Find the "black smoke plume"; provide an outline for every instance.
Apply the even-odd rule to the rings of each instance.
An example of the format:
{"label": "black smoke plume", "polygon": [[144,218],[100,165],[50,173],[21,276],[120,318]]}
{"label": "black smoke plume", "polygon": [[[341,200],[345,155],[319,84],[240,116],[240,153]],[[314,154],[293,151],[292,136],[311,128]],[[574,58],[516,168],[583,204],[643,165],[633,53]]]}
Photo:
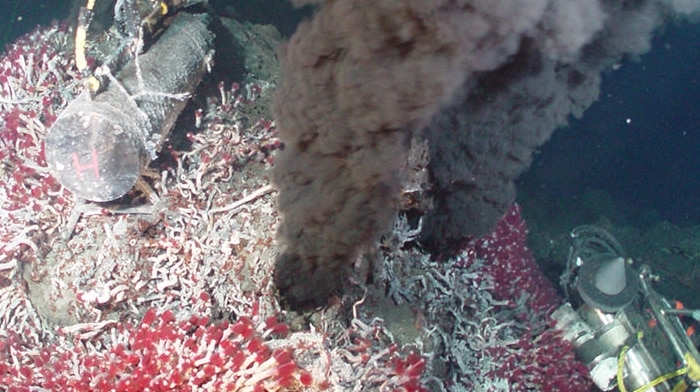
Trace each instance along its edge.
{"label": "black smoke plume", "polygon": [[368,249],[391,226],[408,144],[413,133],[423,135],[429,142],[435,208],[425,219],[423,243],[437,249],[467,236],[488,233],[515,198],[514,179],[529,166],[533,151],[571,116],[579,117],[598,96],[601,73],[618,61],[647,52],[654,31],[674,17],[699,15],[700,2],[693,0],[318,0],[295,2],[299,4],[317,3],[317,10],[280,49],[281,81],[275,97],[274,113],[281,140],[286,144],[274,168],[274,182],[280,191],[279,206],[283,219],[278,232],[281,254],[277,262],[275,281],[282,295],[293,309],[321,305],[343,284],[356,258]]}

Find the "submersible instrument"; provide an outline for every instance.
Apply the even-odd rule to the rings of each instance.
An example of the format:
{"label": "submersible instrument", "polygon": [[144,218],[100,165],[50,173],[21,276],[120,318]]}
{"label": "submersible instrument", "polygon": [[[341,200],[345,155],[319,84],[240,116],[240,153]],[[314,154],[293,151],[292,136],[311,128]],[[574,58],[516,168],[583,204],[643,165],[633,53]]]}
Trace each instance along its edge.
{"label": "submersible instrument", "polygon": [[652,284],[654,278],[649,267],[645,265],[635,270],[631,259],[626,257],[622,248],[612,235],[595,226],[580,226],[571,232],[572,241],[566,268],[561,277],[561,284],[568,301],[551,314],[564,338],[572,343],[578,358],[588,367],[592,380],[602,390],[636,391],[682,392],[700,390],[700,355],[696,347],[698,343],[690,338],[678,315],[698,316],[695,322],[700,321],[700,311],[687,310],[679,311],[668,300],[653,289]]}
{"label": "submersible instrument", "polygon": [[182,12],[174,16],[167,28],[152,46],[143,53],[138,55],[115,76],[110,75],[108,88],[94,96],[86,92],[70,103],[60,115],[50,129],[45,141],[45,153],[48,166],[60,183],[79,197],[92,201],[104,202],[116,199],[126,194],[135,184],[140,177],[143,169],[154,159],[168,133],[207,69],[213,52],[213,34],[208,30],[206,16]]}

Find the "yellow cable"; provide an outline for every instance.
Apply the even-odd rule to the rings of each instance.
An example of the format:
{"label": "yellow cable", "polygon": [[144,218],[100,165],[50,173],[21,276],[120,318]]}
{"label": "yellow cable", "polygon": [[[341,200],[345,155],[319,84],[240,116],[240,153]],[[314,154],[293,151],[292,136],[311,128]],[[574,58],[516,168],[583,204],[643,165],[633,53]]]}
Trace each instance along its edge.
{"label": "yellow cable", "polygon": [[86,30],[86,26],[78,25],[76,29],[75,42],[75,58],[76,66],[79,71],[83,71],[87,66],[87,62],[85,54],[85,46],[87,33]]}
{"label": "yellow cable", "polygon": [[[83,16],[81,10],[81,16],[78,17],[78,24],[76,28],[74,55],[77,69],[82,72],[83,70],[87,68],[87,62],[85,52],[85,48],[89,21],[89,17]],[[94,6],[95,0],[87,0],[86,9],[88,13],[92,12]]]}
{"label": "yellow cable", "polygon": [[[689,366],[687,366],[673,371],[660,376],[643,386],[634,390],[633,392],[643,392],[673,378],[687,374],[692,381],[697,381],[696,377],[700,378],[700,365],[690,353],[686,353],[684,357]],[[625,357],[630,347],[626,345],[621,350],[618,357],[616,378],[618,388],[620,392],[628,392],[624,383],[624,372],[623,374]],[[683,381],[674,386],[673,391],[676,392],[684,392],[687,386]]]}
{"label": "yellow cable", "polygon": [[620,392],[627,392],[624,382],[623,373],[625,356],[629,348],[627,345],[622,348],[618,357],[617,370],[617,385]]}
{"label": "yellow cable", "polygon": [[686,374],[689,368],[685,367],[668,373],[658,377],[649,383],[635,390],[634,392],[641,392],[645,391],[662,383],[672,378],[682,375]]}

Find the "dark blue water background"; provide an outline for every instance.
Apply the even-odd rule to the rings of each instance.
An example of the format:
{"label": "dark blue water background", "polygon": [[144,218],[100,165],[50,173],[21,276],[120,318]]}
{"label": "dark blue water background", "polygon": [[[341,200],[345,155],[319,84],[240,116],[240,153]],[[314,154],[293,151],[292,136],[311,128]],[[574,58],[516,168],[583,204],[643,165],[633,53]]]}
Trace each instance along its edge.
{"label": "dark blue water background", "polygon": [[653,40],[653,50],[640,58],[622,62],[620,68],[607,74],[604,79],[600,99],[585,114],[583,119],[572,121],[569,127],[558,130],[537,156],[531,169],[520,178],[520,191],[526,194],[539,193],[538,199],[555,199],[570,198],[575,209],[575,199],[587,190],[598,190],[606,192],[618,203],[627,209],[654,210],[664,219],[680,225],[700,224],[700,24],[670,25]]}

